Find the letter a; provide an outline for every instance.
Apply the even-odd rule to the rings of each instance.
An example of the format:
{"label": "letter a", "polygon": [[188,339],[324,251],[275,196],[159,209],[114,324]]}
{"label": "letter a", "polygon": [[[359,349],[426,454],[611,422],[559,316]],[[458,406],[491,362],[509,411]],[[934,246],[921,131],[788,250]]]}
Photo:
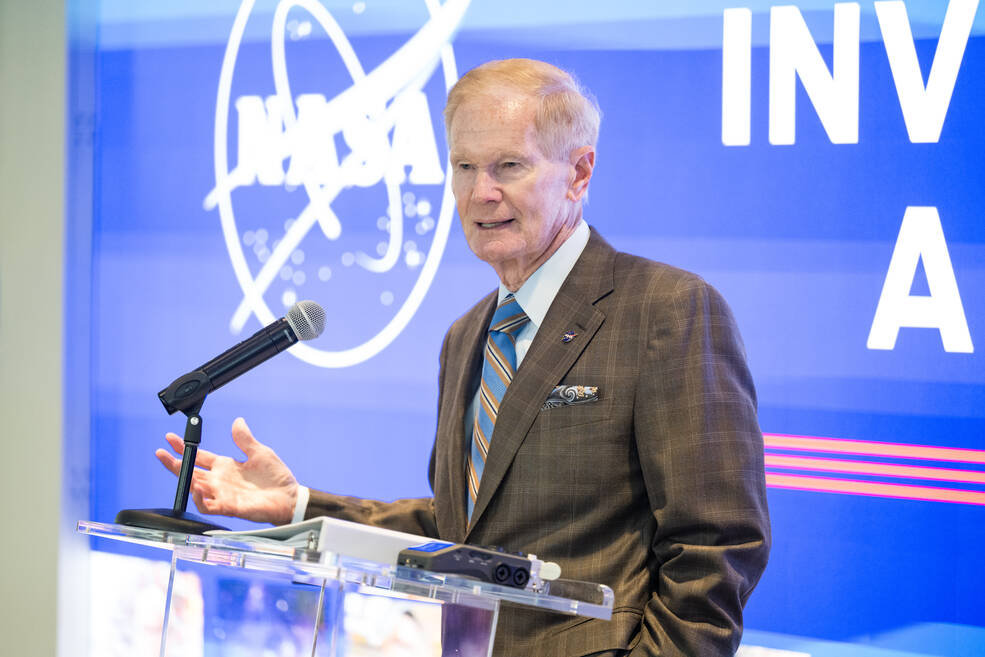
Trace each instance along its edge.
{"label": "letter a", "polygon": [[409,179],[412,184],[440,184],[445,180],[439,157],[426,96],[421,90],[403,92],[394,99],[390,111],[395,117],[395,122],[392,145],[391,163],[397,183],[403,183],[405,178],[404,165],[411,165]]}
{"label": "letter a", "polygon": [[[869,349],[893,350],[901,327],[938,328],[945,352],[971,354],[974,350],[937,209],[933,207],[910,206],[906,210],[873,321],[867,343]],[[930,292],[929,296],[911,296],[910,291],[918,264],[922,258]]]}

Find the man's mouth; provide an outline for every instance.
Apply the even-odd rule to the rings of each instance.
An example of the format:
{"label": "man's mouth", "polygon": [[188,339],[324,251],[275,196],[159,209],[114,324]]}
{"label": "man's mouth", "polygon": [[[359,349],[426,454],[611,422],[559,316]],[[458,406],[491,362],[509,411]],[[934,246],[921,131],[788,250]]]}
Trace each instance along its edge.
{"label": "man's mouth", "polygon": [[491,229],[511,223],[514,219],[512,218],[504,220],[493,222],[477,222],[479,226],[483,229]]}

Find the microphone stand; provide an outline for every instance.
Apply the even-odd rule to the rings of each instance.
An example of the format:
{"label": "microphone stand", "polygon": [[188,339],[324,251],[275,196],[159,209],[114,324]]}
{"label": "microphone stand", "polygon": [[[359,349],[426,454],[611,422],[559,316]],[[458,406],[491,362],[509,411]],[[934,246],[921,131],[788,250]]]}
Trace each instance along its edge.
{"label": "microphone stand", "polygon": [[204,398],[182,411],[188,416],[183,438],[184,447],[174,502],[172,509],[159,508],[149,509],[126,509],[119,512],[114,520],[118,524],[184,534],[202,534],[211,530],[225,530],[226,528],[212,523],[199,516],[186,511],[198,447],[201,441],[202,421],[199,413],[204,402]]}
{"label": "microphone stand", "polygon": [[318,337],[324,328],[325,311],[313,301],[301,301],[293,305],[286,317],[279,319],[200,367],[176,379],[166,388],[157,394],[169,416],[181,410],[188,417],[183,439],[184,446],[173,509],[124,509],[117,514],[115,522],[119,524],[185,534],[200,534],[210,530],[226,530],[186,511],[198,447],[201,441],[202,420],[199,413],[207,395],[230,381],[299,341]]}

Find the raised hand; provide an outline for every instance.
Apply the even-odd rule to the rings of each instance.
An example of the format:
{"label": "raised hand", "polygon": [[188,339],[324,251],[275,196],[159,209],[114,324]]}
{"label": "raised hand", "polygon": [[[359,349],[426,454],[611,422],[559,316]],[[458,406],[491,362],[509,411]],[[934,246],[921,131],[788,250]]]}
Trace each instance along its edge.
{"label": "raised hand", "polygon": [[[259,522],[282,524],[290,522],[294,511],[299,485],[293,474],[272,449],[255,439],[243,418],[237,418],[232,425],[232,439],[246,457],[246,461],[240,461],[205,450],[198,450],[191,488],[192,499],[201,513],[233,516]],[[182,461],[163,448],[154,453],[165,467],[177,476]],[[168,432],[166,439],[172,449],[180,455],[184,445],[180,436]]]}

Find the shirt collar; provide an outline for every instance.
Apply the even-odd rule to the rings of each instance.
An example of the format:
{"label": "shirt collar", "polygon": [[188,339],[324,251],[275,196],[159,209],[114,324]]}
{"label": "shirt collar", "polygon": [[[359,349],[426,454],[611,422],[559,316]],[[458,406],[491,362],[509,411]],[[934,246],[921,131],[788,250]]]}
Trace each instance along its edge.
{"label": "shirt collar", "polygon": [[[587,223],[581,219],[573,234],[534,272],[514,295],[533,325],[539,328],[560,288],[581,255],[589,239],[590,231]],[[501,283],[499,289],[499,300],[500,302],[511,292]]]}

